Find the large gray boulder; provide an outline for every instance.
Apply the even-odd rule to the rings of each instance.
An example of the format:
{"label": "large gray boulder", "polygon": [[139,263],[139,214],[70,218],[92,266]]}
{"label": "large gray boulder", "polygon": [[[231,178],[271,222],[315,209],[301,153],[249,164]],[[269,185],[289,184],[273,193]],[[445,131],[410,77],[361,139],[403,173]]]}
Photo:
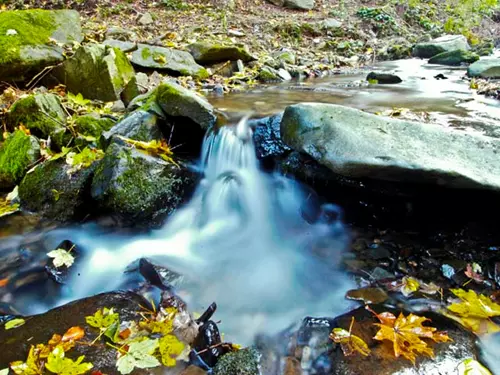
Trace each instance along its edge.
{"label": "large gray boulder", "polygon": [[249,62],[257,59],[251,55],[244,46],[232,45],[220,45],[218,44],[198,42],[199,43],[194,43],[188,46],[189,51],[197,63],[204,64],[208,64],[221,62],[242,60],[244,62]]}
{"label": "large gray boulder", "polygon": [[216,117],[214,113],[214,108],[206,99],[195,92],[185,88],[173,82],[163,82],[156,90],[156,101],[166,115],[173,117],[187,117],[204,129],[206,129],[214,125],[216,121]]}
{"label": "large gray boulder", "polygon": [[285,7],[292,9],[310,10],[314,8],[315,4],[315,0],[267,0],[270,2],[275,5]]}
{"label": "large gray boulder", "polygon": [[68,10],[54,10],[54,11],[34,9],[32,10],[0,11],[0,81],[14,81],[26,79],[40,71],[47,66],[56,64],[64,60],[62,45],[75,41],[80,43],[83,39],[79,15],[76,11]]}
{"label": "large gray boulder", "polygon": [[456,50],[469,50],[470,48],[466,38],[462,35],[446,35],[427,42],[423,42],[416,44],[412,52],[413,56],[423,58],[430,58],[436,55],[444,52],[448,52]]}
{"label": "large gray boulder", "polygon": [[126,55],[120,49],[98,44],[89,44],[80,47],[72,58],[66,61],[60,66],[55,69],[52,74],[58,81],[66,85],[67,89],[71,92],[75,94],[81,93],[86,99],[95,99],[107,102],[119,100],[122,93],[131,88],[127,86],[136,84],[135,77],[135,72]]}
{"label": "large gray boulder", "polygon": [[208,70],[197,64],[192,55],[187,52],[173,49],[142,44],[138,44],[138,49],[132,53],[131,60],[132,64],[142,68],[161,70],[172,73],[184,76],[191,76],[202,79],[209,77]]}
{"label": "large gray boulder", "polygon": [[308,154],[317,161],[339,175],[356,178],[367,178],[403,182],[431,183],[456,188],[472,188],[500,190],[500,165],[497,158],[500,153],[500,140],[484,136],[441,127],[436,125],[391,119],[366,113],[358,110],[337,105],[313,103],[303,103],[286,108],[281,125],[281,134],[285,143],[298,151]]}
{"label": "large gray boulder", "polygon": [[466,74],[470,77],[493,78],[500,78],[500,58],[486,58],[477,61],[469,66]]}
{"label": "large gray boulder", "polygon": [[110,214],[127,224],[142,225],[159,224],[165,216],[173,211],[183,200],[188,190],[193,183],[193,174],[181,166],[164,160],[141,150],[136,149],[127,144],[123,144],[119,142],[113,142],[109,146],[103,159],[97,169],[92,182],[91,195],[98,204],[101,212]]}
{"label": "large gray boulder", "polygon": [[471,64],[479,60],[479,55],[473,52],[464,50],[452,50],[454,51],[444,52],[440,53],[432,57],[429,61],[430,64],[436,64],[452,66],[458,66],[462,64]]}

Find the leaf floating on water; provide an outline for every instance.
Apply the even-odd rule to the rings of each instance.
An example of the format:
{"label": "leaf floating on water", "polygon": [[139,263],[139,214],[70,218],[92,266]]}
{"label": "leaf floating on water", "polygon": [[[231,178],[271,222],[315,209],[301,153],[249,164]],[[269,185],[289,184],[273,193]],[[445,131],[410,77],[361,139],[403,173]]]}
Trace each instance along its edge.
{"label": "leaf floating on water", "polygon": [[9,320],[9,321],[5,323],[5,330],[13,329],[21,326],[25,324],[27,322],[23,319],[21,318],[17,318],[15,319]]}
{"label": "leaf floating on water", "polygon": [[329,338],[336,343],[340,344],[342,350],[345,356],[351,356],[358,353],[364,356],[368,356],[371,352],[364,340],[357,336],[351,333],[352,328],[355,321],[354,317],[352,317],[351,325],[348,331],[344,329],[340,328],[334,328],[330,334]]}
{"label": "leaf floating on water", "polygon": [[486,368],[477,361],[473,359],[467,359],[462,362],[459,365],[457,369],[458,373],[458,375],[492,375],[492,373]]}
{"label": "leaf floating on water", "polygon": [[447,307],[447,309],[456,315],[447,314],[447,316],[454,319],[464,326],[479,334],[493,333],[500,331],[500,326],[492,322],[489,318],[497,316],[500,316],[500,305],[495,303],[487,296],[477,294],[472,290],[466,291],[462,289],[451,289],[451,292],[460,299],[460,302],[454,303]]}
{"label": "leaf floating on water", "polygon": [[402,356],[414,363],[418,354],[434,357],[433,349],[421,338],[430,339],[436,342],[443,342],[452,341],[446,333],[437,331],[435,327],[423,326],[422,324],[431,319],[412,314],[406,316],[402,313],[397,317],[389,312],[376,313],[368,308],[379,319],[380,323],[374,323],[381,328],[377,333],[374,338],[381,341],[388,340],[393,342],[394,353],[396,357]]}
{"label": "leaf floating on water", "polygon": [[136,368],[153,368],[161,365],[157,358],[152,355],[159,345],[158,339],[147,339],[140,342],[134,342],[130,344],[127,353],[120,357],[117,361],[116,365],[119,372],[124,375],[132,372]]}
{"label": "leaf floating on water", "polygon": [[59,248],[58,249],[51,251],[46,255],[52,258],[53,258],[53,263],[56,268],[58,268],[64,265],[69,268],[73,265],[74,261],[74,256],[70,254],[67,250]]}
{"label": "leaf floating on water", "polygon": [[75,361],[69,358],[65,358],[65,351],[61,346],[57,346],[51,353],[48,357],[47,362],[45,365],[46,369],[56,374],[65,375],[76,375],[83,374],[88,371],[93,367],[93,363],[86,362],[82,363],[85,357],[86,356],[81,356]]}
{"label": "leaf floating on water", "polygon": [[79,326],[75,326],[70,328],[66,331],[66,332],[62,337],[61,341],[65,342],[68,341],[75,341],[81,339],[85,334],[84,330],[80,327]]}
{"label": "leaf floating on water", "polygon": [[481,266],[476,263],[471,264],[467,264],[466,271],[464,271],[465,275],[471,279],[479,283],[481,283],[484,281],[484,277],[481,275],[482,271]]}

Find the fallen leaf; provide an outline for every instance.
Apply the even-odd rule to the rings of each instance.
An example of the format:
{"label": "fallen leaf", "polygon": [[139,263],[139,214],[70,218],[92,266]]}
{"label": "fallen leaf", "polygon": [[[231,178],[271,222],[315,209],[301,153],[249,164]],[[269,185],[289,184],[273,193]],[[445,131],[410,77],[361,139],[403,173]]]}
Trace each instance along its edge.
{"label": "fallen leaf", "polygon": [[0,279],[0,287],[5,287],[8,283],[9,279],[7,278],[2,278],[4,279]]}
{"label": "fallen leaf", "polygon": [[57,346],[51,353],[48,357],[47,362],[45,365],[46,369],[47,369],[53,373],[63,375],[76,375],[83,374],[88,371],[93,367],[93,363],[86,362],[82,363],[85,357],[86,356],[81,356],[75,361],[69,358],[65,358],[65,351],[61,346]]}
{"label": "fallen leaf", "polygon": [[480,266],[476,263],[471,264],[467,264],[466,270],[464,272],[466,276],[475,281],[481,284],[484,280],[484,278],[481,274],[482,270]]}
{"label": "fallen leaf", "polygon": [[109,309],[110,308],[104,308],[98,310],[94,315],[86,317],[86,321],[90,326],[101,329],[109,327],[119,320],[119,314],[114,312],[113,308]]}
{"label": "fallen leaf", "polygon": [[66,331],[66,332],[62,337],[61,341],[65,342],[68,341],[75,341],[81,339],[85,334],[84,330],[80,327],[79,326],[75,326],[70,328]]}
{"label": "fallen leaf", "polygon": [[17,318],[15,319],[9,320],[9,321],[5,323],[5,330],[7,330],[19,327],[25,324],[27,322],[23,319],[21,318]]}
{"label": "fallen leaf", "polygon": [[52,251],[47,254],[47,256],[53,258],[53,263],[56,268],[58,268],[64,265],[69,268],[73,265],[74,261],[74,256],[72,255],[66,250],[59,248],[57,249]]}
{"label": "fallen leaf", "polygon": [[492,375],[491,372],[482,365],[477,361],[473,359],[466,359],[460,363],[457,369],[458,373],[458,375]]}
{"label": "fallen leaf", "polygon": [[374,323],[381,328],[377,333],[374,338],[381,341],[386,340],[392,341],[393,345],[394,353],[396,357],[403,356],[415,364],[416,356],[420,354],[434,357],[433,349],[421,338],[430,339],[436,342],[443,342],[452,341],[445,332],[437,332],[437,328],[421,325],[431,319],[412,314],[405,316],[401,312],[398,317],[389,312],[376,313],[368,307],[367,308],[379,319],[380,323]]}
{"label": "fallen leaf", "polygon": [[401,293],[406,297],[410,296],[410,295],[418,290],[420,286],[420,282],[416,279],[412,277],[405,276],[402,280]]}
{"label": "fallen leaf", "polygon": [[170,334],[166,335],[159,339],[159,346],[161,357],[162,364],[168,367],[172,367],[176,365],[176,358],[184,351],[185,345],[174,335]]}
{"label": "fallen leaf", "polygon": [[42,375],[43,371],[43,367],[38,365],[38,357],[35,352],[35,347],[32,345],[30,348],[26,362],[20,361],[11,362],[10,367],[15,374],[20,375]]}
{"label": "fallen leaf", "polygon": [[9,368],[5,368],[5,369],[0,370],[0,375],[8,375],[9,371]]}
{"label": "fallen leaf", "polygon": [[152,354],[158,347],[159,345],[158,339],[147,339],[139,342],[134,342],[130,344],[127,353],[121,356],[117,361],[116,365],[119,372],[124,375],[132,372],[136,368],[152,368],[162,365]]}
{"label": "fallen leaf", "polygon": [[354,322],[354,317],[352,317],[351,325],[350,326],[349,331],[341,328],[334,328],[330,334],[329,338],[336,343],[340,344],[342,350],[345,356],[350,356],[358,353],[364,356],[368,356],[371,352],[366,343],[359,337],[351,333]]}

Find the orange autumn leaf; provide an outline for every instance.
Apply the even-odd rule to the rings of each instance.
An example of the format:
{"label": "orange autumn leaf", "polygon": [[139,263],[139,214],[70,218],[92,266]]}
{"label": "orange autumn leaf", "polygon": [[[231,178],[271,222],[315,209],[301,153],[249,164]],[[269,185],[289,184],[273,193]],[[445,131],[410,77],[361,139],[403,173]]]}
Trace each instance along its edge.
{"label": "orange autumn leaf", "polygon": [[127,328],[123,330],[119,333],[119,337],[122,339],[127,339],[130,335],[133,332],[128,328]]}
{"label": "orange autumn leaf", "polygon": [[368,307],[367,308],[379,319],[380,323],[374,323],[381,328],[377,333],[374,338],[381,341],[388,340],[392,342],[395,356],[397,357],[402,356],[409,359],[414,365],[417,355],[426,355],[431,357],[435,356],[433,350],[423,339],[429,339],[438,342],[443,342],[452,341],[445,332],[439,332],[435,327],[423,326],[423,323],[431,320],[427,318],[412,314],[406,316],[402,313],[397,317],[389,312],[376,313]]}
{"label": "orange autumn leaf", "polygon": [[9,279],[7,278],[2,278],[4,279],[0,279],[0,287],[5,287],[8,283]]}
{"label": "orange autumn leaf", "polygon": [[81,339],[85,334],[84,330],[80,327],[79,326],[76,326],[69,328],[63,336],[61,341],[64,342],[71,341],[75,341]]}

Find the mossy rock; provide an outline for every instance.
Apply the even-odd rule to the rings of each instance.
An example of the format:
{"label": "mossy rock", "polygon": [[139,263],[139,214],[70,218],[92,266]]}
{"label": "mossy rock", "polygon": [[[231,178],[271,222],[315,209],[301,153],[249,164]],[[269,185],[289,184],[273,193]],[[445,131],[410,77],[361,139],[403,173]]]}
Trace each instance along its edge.
{"label": "mossy rock", "polygon": [[13,188],[24,176],[26,172],[40,157],[40,147],[38,141],[35,137],[26,135],[24,132],[17,130],[7,138],[0,148],[0,190],[4,191]]}
{"label": "mossy rock", "polygon": [[113,136],[120,136],[138,141],[149,142],[155,140],[163,140],[163,135],[158,125],[158,115],[141,110],[137,110],[122,120],[110,129],[102,134],[99,144],[103,149],[106,149]]}
{"label": "mossy rock", "polygon": [[109,118],[105,117],[101,117],[96,114],[85,114],[87,115],[80,116],[76,118],[75,123],[76,131],[81,134],[88,136],[96,137],[96,138],[100,137],[102,133],[111,129],[115,125],[115,121]]}
{"label": "mossy rock", "polygon": [[467,71],[467,75],[470,77],[477,77],[495,79],[500,78],[500,58],[485,58],[480,60],[479,60],[474,63],[470,65]]}
{"label": "mossy rock", "polygon": [[455,51],[444,52],[434,56],[429,61],[430,64],[437,64],[451,66],[458,66],[462,64],[471,64],[480,59],[476,53],[464,50],[453,50]]}
{"label": "mossy rock", "polygon": [[82,45],[75,53],[74,56],[52,71],[51,77],[60,83],[65,84],[68,90],[75,94],[81,94],[88,99],[95,99],[107,102],[114,101],[121,99],[121,94],[132,81],[135,82],[135,72],[126,55],[119,49],[97,44]]}
{"label": "mossy rock", "polygon": [[242,60],[244,62],[249,62],[257,59],[251,55],[244,46],[232,45],[224,45],[202,42],[198,43],[194,43],[188,46],[188,49],[196,62],[202,64],[210,64],[222,62]]}
{"label": "mossy rock", "polygon": [[208,78],[209,74],[207,70],[200,65],[198,65],[191,54],[187,52],[173,49],[148,45],[142,44],[138,44],[138,49],[132,53],[131,60],[132,64],[142,68],[161,70],[177,75],[190,76],[200,79]]}
{"label": "mossy rock", "polygon": [[66,113],[62,107],[58,96],[51,94],[35,94],[20,99],[13,104],[8,115],[7,122],[10,129],[13,129],[21,124],[31,131],[32,134],[40,138],[46,139],[50,137],[54,144],[60,148],[66,145],[71,139],[71,135],[66,130],[65,126],[67,117]]}
{"label": "mossy rock", "polygon": [[204,129],[206,129],[214,125],[217,119],[215,115],[213,106],[203,97],[194,92],[179,85],[173,82],[165,82],[158,87],[156,91],[156,101],[166,115],[173,117],[187,117]]}
{"label": "mossy rock", "polygon": [[84,204],[90,200],[89,195],[91,178],[98,162],[94,162],[90,167],[84,168],[69,174],[70,167],[63,158],[52,161],[47,161],[42,164],[37,166],[34,170],[26,175],[19,185],[19,195],[21,202],[21,207],[26,210],[35,212],[46,218],[61,222],[77,219],[84,217],[87,212]]}
{"label": "mossy rock", "polygon": [[74,42],[80,42],[84,39],[81,30],[79,14],[75,11],[69,10],[45,10],[35,9],[31,10],[0,11],[0,81],[17,81],[25,79],[41,71],[44,67],[58,63],[64,60],[63,49],[51,40],[64,44]]}
{"label": "mossy rock", "polygon": [[258,80],[265,83],[279,82],[283,81],[279,74],[277,70],[268,66],[264,66],[260,71],[257,77]]}
{"label": "mossy rock", "polygon": [[437,38],[427,42],[423,42],[416,44],[412,52],[413,56],[423,58],[431,58],[436,55],[444,52],[448,52],[456,50],[469,50],[470,48],[466,38],[462,35],[445,35],[445,36]]}
{"label": "mossy rock", "polygon": [[125,224],[134,225],[153,225],[160,224],[166,215],[172,212],[183,200],[193,184],[193,174],[182,167],[167,162],[160,158],[152,156],[142,151],[137,150],[119,142],[112,142],[107,149],[106,153],[93,178],[91,193],[93,198],[97,201],[101,212],[110,214],[119,219]]}
{"label": "mossy rock", "polygon": [[296,61],[296,57],[294,53],[290,51],[278,51],[274,53],[273,52],[272,57],[279,62],[281,62],[292,65],[295,65]]}
{"label": "mossy rock", "polygon": [[236,374],[241,375],[260,375],[259,366],[259,362],[261,354],[254,348],[246,348],[238,351],[226,354],[219,359],[214,369],[214,375],[232,375]]}

